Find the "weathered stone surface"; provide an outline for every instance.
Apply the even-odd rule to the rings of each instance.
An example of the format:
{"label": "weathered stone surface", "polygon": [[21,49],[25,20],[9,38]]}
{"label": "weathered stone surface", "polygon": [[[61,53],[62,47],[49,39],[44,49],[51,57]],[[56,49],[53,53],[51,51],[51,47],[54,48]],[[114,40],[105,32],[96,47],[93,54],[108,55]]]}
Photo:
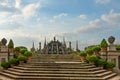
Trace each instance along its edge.
{"label": "weathered stone surface", "polygon": [[[8,77],[15,80],[106,80],[116,75],[116,73],[112,73],[114,72],[104,70],[98,67],[96,67],[93,65],[91,65],[87,63],[83,63],[79,61],[66,61],[67,58],[68,59],[75,59],[72,57],[76,57],[74,54],[74,56],[72,55],[62,55],[62,58],[61,55],[57,55],[53,54],[55,55],[46,55],[42,56],[42,59],[45,59],[45,57],[49,57],[54,58],[56,55],[58,58],[61,57],[61,61],[52,61],[54,62],[48,61],[44,62],[40,61],[39,60],[41,56],[42,55],[33,56],[32,60],[28,62],[28,63],[24,65],[16,66],[13,68],[11,68],[7,70],[3,70],[0,74]],[[56,58],[52,60],[57,60]],[[65,57],[66,59],[64,59]],[[77,59],[79,58],[75,58]],[[37,61],[34,61],[35,60]]]}

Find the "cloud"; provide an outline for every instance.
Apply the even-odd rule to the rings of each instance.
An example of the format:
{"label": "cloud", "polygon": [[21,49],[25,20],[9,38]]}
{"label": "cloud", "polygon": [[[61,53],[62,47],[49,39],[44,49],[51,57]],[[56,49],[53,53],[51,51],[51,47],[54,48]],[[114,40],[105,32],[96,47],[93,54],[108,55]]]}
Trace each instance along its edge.
{"label": "cloud", "polygon": [[[119,24],[120,18],[120,13],[115,13],[112,9],[109,14],[103,14],[101,17],[101,19],[109,24],[109,25],[116,25],[120,27],[120,22]],[[115,27],[116,26],[114,26],[114,27]]]}
{"label": "cloud", "polygon": [[72,32],[77,34],[80,33],[89,33],[98,31],[102,29],[103,28],[103,24],[102,26],[100,19],[96,19],[96,20],[91,21],[87,24],[89,25],[83,26],[82,26],[78,29],[76,29]]}
{"label": "cloud", "polygon": [[15,8],[19,8],[17,9],[21,8],[21,2],[23,1],[19,0],[15,0]]}
{"label": "cloud", "polygon": [[1,5],[0,8],[0,12],[8,12],[13,13],[19,10],[16,9],[16,8],[8,6],[5,6]]}
{"label": "cloud", "polygon": [[56,20],[66,16],[68,16],[68,14],[66,13],[61,13],[61,14],[54,16],[53,17],[53,18],[48,21],[51,23],[52,23],[56,21]]}
{"label": "cloud", "polygon": [[95,0],[96,3],[105,4],[109,3],[111,0]]}
{"label": "cloud", "polygon": [[78,16],[80,19],[86,19],[88,17],[86,15],[82,14]]}
{"label": "cloud", "polygon": [[40,4],[30,4],[26,6],[22,9],[22,16],[23,14],[24,18],[28,18],[35,15],[36,11],[36,10],[39,6],[39,9],[41,7]]}
{"label": "cloud", "polygon": [[0,5],[5,6],[8,4],[8,0],[0,0]]}

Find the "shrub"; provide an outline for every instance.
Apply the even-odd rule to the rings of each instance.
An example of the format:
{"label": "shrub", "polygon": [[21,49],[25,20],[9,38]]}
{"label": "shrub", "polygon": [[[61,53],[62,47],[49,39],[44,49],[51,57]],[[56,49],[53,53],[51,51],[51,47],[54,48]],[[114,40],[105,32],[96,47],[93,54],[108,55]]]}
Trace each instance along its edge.
{"label": "shrub", "polygon": [[120,44],[119,44],[117,45],[116,46],[116,50],[120,50]]}
{"label": "shrub", "polygon": [[115,67],[115,63],[111,62],[107,62],[105,66],[105,68],[111,68]]}
{"label": "shrub", "polygon": [[87,59],[87,61],[91,62],[95,62],[99,59],[95,56],[89,56],[85,59]]}
{"label": "shrub", "polygon": [[96,62],[97,65],[105,65],[106,63],[107,62],[103,59],[98,59]]}
{"label": "shrub", "polygon": [[92,49],[88,49],[87,48],[86,53],[92,55],[93,54],[93,50]]}
{"label": "shrub", "polygon": [[8,48],[14,48],[14,44],[11,38],[8,44]]}
{"label": "shrub", "polygon": [[87,56],[86,52],[80,52],[80,54],[78,55],[83,56]]}
{"label": "shrub", "polygon": [[26,57],[21,55],[20,56],[19,55],[17,59],[19,60],[17,61],[25,61],[26,59]]}
{"label": "shrub", "polygon": [[28,51],[27,51],[23,54],[26,56],[32,56],[32,52]]}
{"label": "shrub", "polygon": [[10,68],[8,67],[10,66],[9,62],[2,62],[1,65],[4,69]]}
{"label": "shrub", "polygon": [[100,47],[108,47],[108,44],[106,40],[104,39],[103,39],[100,44]]}
{"label": "shrub", "polygon": [[20,49],[20,53],[24,54],[27,50],[28,49]]}
{"label": "shrub", "polygon": [[100,51],[101,50],[99,46],[96,46],[91,49],[94,51]]}
{"label": "shrub", "polygon": [[9,61],[10,64],[16,64],[14,65],[18,64],[18,60],[15,58],[11,58]]}

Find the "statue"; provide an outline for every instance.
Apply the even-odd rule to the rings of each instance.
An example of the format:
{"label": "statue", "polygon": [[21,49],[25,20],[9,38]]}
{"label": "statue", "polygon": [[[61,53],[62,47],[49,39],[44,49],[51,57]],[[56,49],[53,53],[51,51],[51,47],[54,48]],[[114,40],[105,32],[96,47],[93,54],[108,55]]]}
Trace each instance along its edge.
{"label": "statue", "polygon": [[110,44],[108,48],[109,51],[116,51],[116,48],[114,44],[113,44],[115,40],[115,37],[111,36],[108,38],[108,41]]}
{"label": "statue", "polygon": [[4,37],[1,41],[2,43],[2,45],[6,46],[7,41]]}
{"label": "statue", "polygon": [[115,40],[115,37],[111,36],[108,38],[108,42],[111,44],[113,44]]}

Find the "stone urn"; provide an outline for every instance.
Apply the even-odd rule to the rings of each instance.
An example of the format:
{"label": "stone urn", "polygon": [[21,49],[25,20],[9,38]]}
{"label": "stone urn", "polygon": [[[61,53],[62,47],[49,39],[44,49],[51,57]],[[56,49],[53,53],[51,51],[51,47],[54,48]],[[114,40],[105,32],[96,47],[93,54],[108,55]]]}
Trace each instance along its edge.
{"label": "stone urn", "polygon": [[1,41],[4,46],[6,45],[7,41],[4,37]]}
{"label": "stone urn", "polygon": [[108,42],[111,44],[113,44],[115,40],[115,37],[111,36],[108,38]]}

